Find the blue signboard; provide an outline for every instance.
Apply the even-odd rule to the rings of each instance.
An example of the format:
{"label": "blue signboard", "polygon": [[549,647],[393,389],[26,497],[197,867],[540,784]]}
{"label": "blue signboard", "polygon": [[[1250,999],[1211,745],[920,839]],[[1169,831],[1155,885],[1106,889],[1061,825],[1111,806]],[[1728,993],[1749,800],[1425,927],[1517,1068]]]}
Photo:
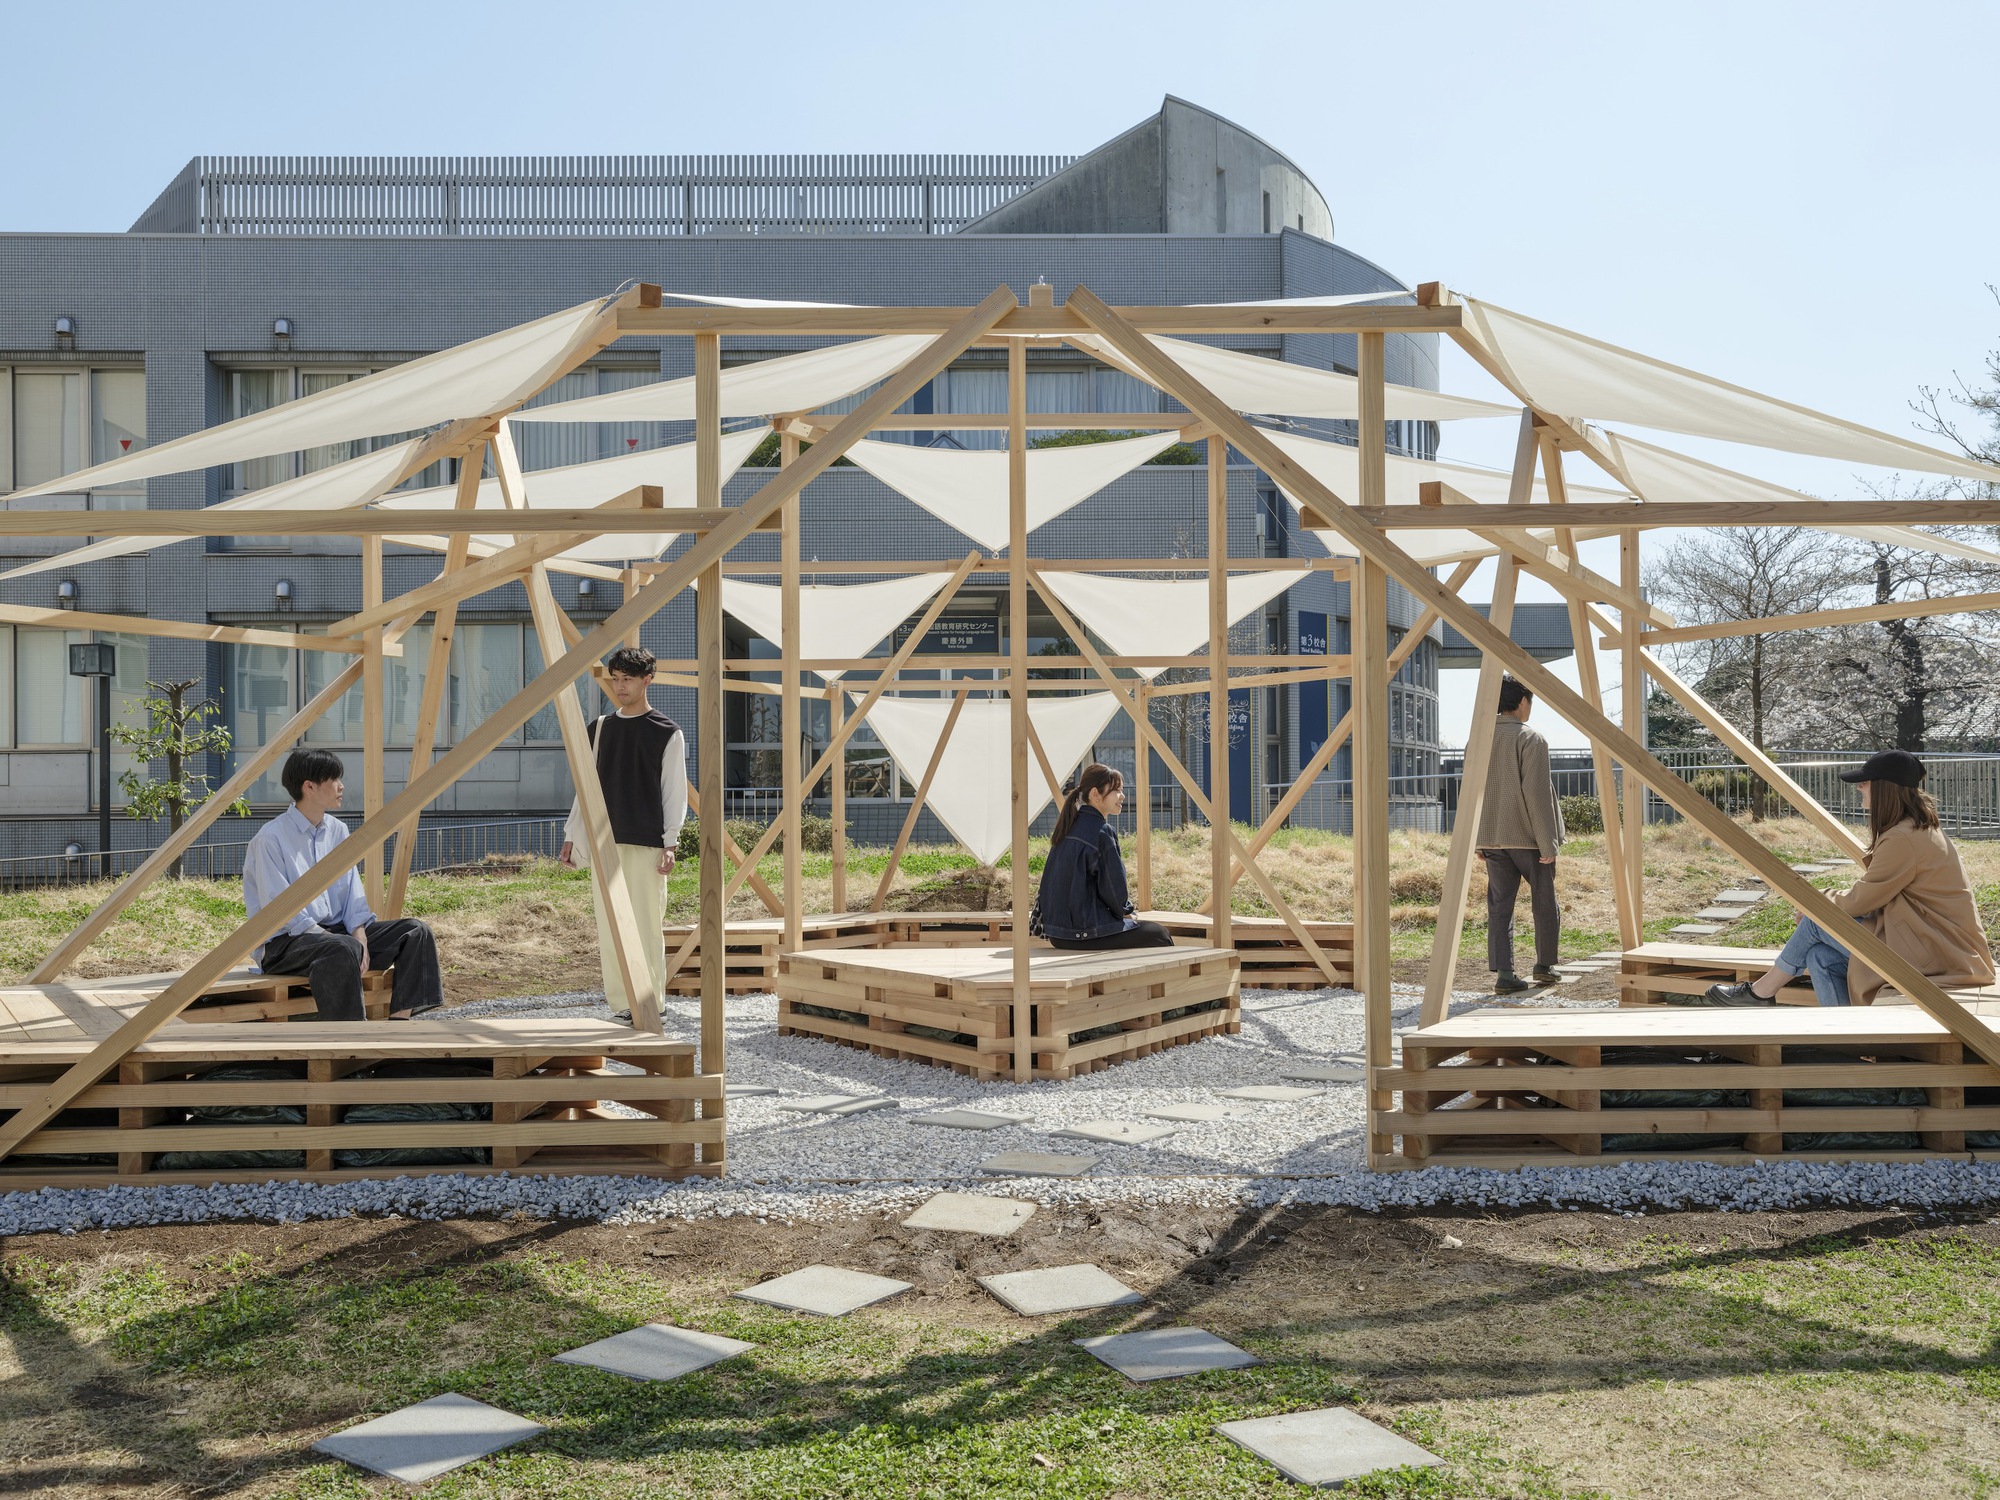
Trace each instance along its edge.
{"label": "blue signboard", "polygon": [[[1298,687],[1299,716],[1298,721],[1300,762],[1310,758],[1326,740],[1329,730],[1329,682],[1309,680]],[[1297,616],[1297,653],[1302,656],[1324,656],[1329,652],[1328,618],[1325,613],[1300,611]]]}
{"label": "blue signboard", "polygon": [[[917,647],[917,654],[941,655],[945,654],[998,655],[1000,633],[998,616],[986,616],[946,617],[934,623]],[[898,632],[898,642],[907,638],[907,628]]]}
{"label": "blue signboard", "polygon": [[1230,746],[1229,751],[1230,799],[1229,816],[1233,822],[1248,824],[1251,820],[1253,759],[1251,737],[1251,694],[1249,689],[1233,689],[1228,693]]}

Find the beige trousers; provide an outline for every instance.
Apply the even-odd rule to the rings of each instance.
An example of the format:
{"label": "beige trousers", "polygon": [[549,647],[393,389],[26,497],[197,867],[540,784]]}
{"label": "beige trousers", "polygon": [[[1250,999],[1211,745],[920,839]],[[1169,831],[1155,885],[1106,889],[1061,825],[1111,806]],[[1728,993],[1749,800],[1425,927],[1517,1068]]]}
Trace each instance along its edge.
{"label": "beige trousers", "polygon": [[[663,926],[668,878],[658,872],[659,848],[619,844],[616,848],[656,992],[663,990],[666,974]],[[618,966],[602,879],[593,871],[592,884],[601,964],[607,1001],[613,1011],[629,1009],[631,1005]]]}

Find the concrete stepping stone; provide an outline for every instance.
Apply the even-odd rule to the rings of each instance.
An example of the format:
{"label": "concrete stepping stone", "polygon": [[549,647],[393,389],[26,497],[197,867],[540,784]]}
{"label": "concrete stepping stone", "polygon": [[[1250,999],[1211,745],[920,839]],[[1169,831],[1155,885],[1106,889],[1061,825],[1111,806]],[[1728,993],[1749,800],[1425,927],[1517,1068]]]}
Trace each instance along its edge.
{"label": "concrete stepping stone", "polygon": [[1805,874],[1816,874],[1828,872],[1834,866],[1827,864],[1794,864],[1789,867],[1794,873]]}
{"label": "concrete stepping stone", "polygon": [[978,1170],[995,1175],[1073,1177],[1087,1174],[1097,1163],[1097,1158],[1062,1154],[1025,1151],[1001,1153],[978,1163]]}
{"label": "concrete stepping stone", "polygon": [[1768,892],[1761,888],[1735,888],[1718,893],[1714,900],[1719,903],[1742,904],[1753,904],[1767,899]]}
{"label": "concrete stepping stone", "polygon": [[664,1324],[649,1324],[555,1356],[558,1362],[591,1367],[640,1381],[663,1381],[675,1379],[755,1348],[751,1343]]}
{"label": "concrete stepping stone", "polygon": [[1167,1105],[1145,1110],[1146,1117],[1189,1123],[1209,1122],[1243,1117],[1247,1112],[1213,1104],[1196,1104]]}
{"label": "concrete stepping stone", "polygon": [[1716,924],[1694,923],[1682,923],[1671,928],[1669,933],[1685,936],[1711,936],[1721,931],[1722,927]]}
{"label": "concrete stepping stone", "polygon": [[1728,922],[1736,920],[1748,914],[1745,907],[1731,905],[1722,905],[1705,908],[1695,914],[1699,920]]}
{"label": "concrete stepping stone", "polygon": [[457,1393],[448,1392],[322,1438],[312,1445],[313,1450],[406,1484],[416,1485],[544,1432],[544,1425]]}
{"label": "concrete stepping stone", "polygon": [[914,1117],[912,1123],[957,1129],[986,1130],[1027,1123],[1031,1117],[966,1109],[949,1109],[935,1113]]}
{"label": "concrete stepping stone", "polygon": [[842,1094],[828,1094],[804,1099],[780,1105],[782,1111],[842,1116],[863,1113],[878,1109],[897,1107],[898,1101],[884,1096],[858,1096]]}
{"label": "concrete stepping stone", "polygon": [[1318,1096],[1325,1091],[1320,1089],[1287,1085],[1251,1085],[1219,1091],[1221,1097],[1267,1102],[1294,1102],[1304,1099]]}
{"label": "concrete stepping stone", "polygon": [[935,1195],[902,1222],[904,1228],[997,1236],[1011,1235],[1037,1212],[1037,1205],[1014,1199],[978,1194],[944,1192]]}
{"label": "concrete stepping stone", "polygon": [[1847,858],[1828,858],[1822,862],[1828,868],[1855,865],[1857,861]]}
{"label": "concrete stepping stone", "polygon": [[733,1297],[794,1311],[837,1318],[910,1289],[912,1284],[889,1278],[816,1264],[736,1292]]}
{"label": "concrete stepping stone", "polygon": [[1173,1134],[1176,1127],[1169,1125],[1148,1125],[1135,1122],[1108,1120],[1095,1120],[1049,1132],[1056,1137],[1081,1139],[1120,1144],[1141,1145]]}
{"label": "concrete stepping stone", "polygon": [[772,1086],[749,1084],[725,1084],[725,1098],[742,1098],[772,1096],[779,1094],[780,1090]]}
{"label": "concrete stepping stone", "polygon": [[1315,1064],[1285,1064],[1278,1071],[1280,1078],[1313,1082],[1360,1082],[1366,1079],[1365,1065],[1358,1061],[1325,1065]]}
{"label": "concrete stepping stone", "polygon": [[1182,1377],[1211,1370],[1243,1368],[1258,1363],[1256,1356],[1212,1334],[1193,1328],[1164,1328],[1074,1340],[1076,1344],[1135,1383]]}
{"label": "concrete stepping stone", "polygon": [[1030,1317],[1056,1315],[1106,1307],[1144,1303],[1144,1296],[1094,1264],[1089,1263],[978,1277],[981,1285],[1017,1314]]}
{"label": "concrete stepping stone", "polygon": [[1384,1469],[1439,1466],[1443,1460],[1346,1408],[1329,1408],[1217,1424],[1215,1431],[1275,1466],[1286,1478],[1304,1486],[1328,1488]]}
{"label": "concrete stepping stone", "polygon": [[1626,954],[1621,950],[1607,950],[1588,955],[1592,960],[1601,960],[1622,961]]}

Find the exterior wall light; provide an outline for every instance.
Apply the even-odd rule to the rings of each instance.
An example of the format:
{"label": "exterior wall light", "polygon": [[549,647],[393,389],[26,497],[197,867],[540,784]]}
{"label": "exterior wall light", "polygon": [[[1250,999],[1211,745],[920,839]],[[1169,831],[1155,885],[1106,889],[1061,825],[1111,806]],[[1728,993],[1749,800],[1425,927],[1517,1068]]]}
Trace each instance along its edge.
{"label": "exterior wall light", "polygon": [[55,337],[59,339],[73,339],[76,332],[76,324],[74,318],[66,315],[61,315],[54,319],[53,330]]}
{"label": "exterior wall light", "polygon": [[587,602],[593,600],[596,594],[595,580],[586,577],[579,579],[577,586],[577,596],[580,602]]}
{"label": "exterior wall light", "polygon": [[294,332],[293,320],[287,317],[279,317],[274,320],[272,331],[275,338],[288,339],[292,337]]}
{"label": "exterior wall light", "polygon": [[74,579],[65,579],[58,582],[57,595],[59,607],[68,610],[78,609],[78,585]]}
{"label": "exterior wall light", "polygon": [[294,601],[294,586],[291,580],[287,578],[278,580],[274,586],[274,604],[280,611],[290,609]]}

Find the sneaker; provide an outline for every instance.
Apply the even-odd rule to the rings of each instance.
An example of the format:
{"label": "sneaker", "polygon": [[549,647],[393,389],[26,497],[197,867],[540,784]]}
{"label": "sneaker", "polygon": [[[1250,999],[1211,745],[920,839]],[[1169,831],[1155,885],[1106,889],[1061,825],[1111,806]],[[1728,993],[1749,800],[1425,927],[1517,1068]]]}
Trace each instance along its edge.
{"label": "sneaker", "polygon": [[1515,973],[1510,971],[1496,974],[1491,987],[1493,992],[1498,994],[1522,992],[1534,987],[1527,981],[1522,979]]}
{"label": "sneaker", "polygon": [[1709,987],[1701,996],[1681,997],[1676,1003],[1689,1006],[1723,1008],[1750,1008],[1776,1005],[1776,1000],[1757,995],[1749,983],[1723,984],[1719,983]]}
{"label": "sneaker", "polygon": [[1557,984],[1561,982],[1561,976],[1551,967],[1538,965],[1533,969],[1531,977],[1534,984],[1544,986]]}

